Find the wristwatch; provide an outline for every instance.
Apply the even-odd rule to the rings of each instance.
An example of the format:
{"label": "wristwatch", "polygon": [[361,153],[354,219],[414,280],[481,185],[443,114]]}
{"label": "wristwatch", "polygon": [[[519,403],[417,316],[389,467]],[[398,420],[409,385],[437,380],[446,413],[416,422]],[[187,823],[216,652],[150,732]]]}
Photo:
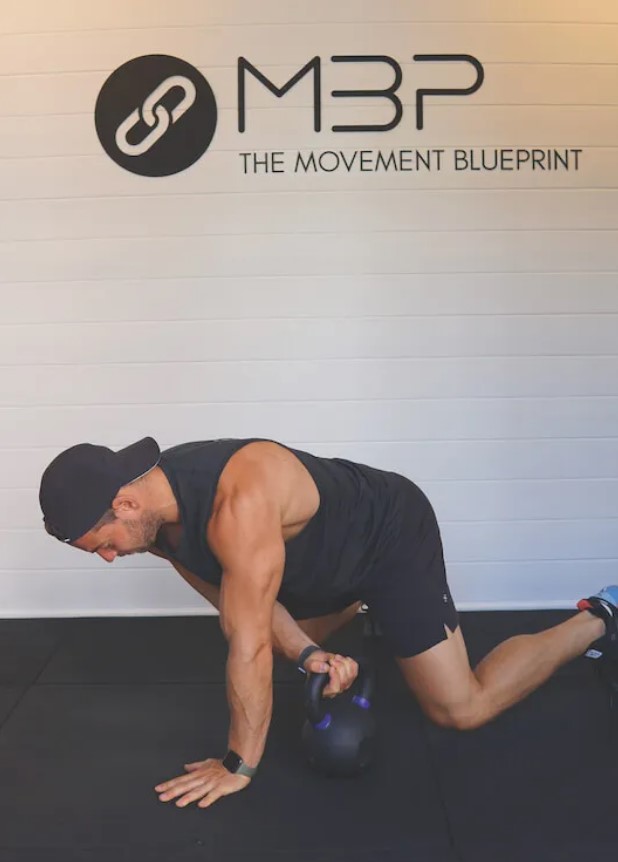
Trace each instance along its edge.
{"label": "wristwatch", "polygon": [[257,772],[257,767],[249,767],[237,753],[232,750],[229,750],[222,762],[223,766],[231,773],[249,777],[253,777]]}

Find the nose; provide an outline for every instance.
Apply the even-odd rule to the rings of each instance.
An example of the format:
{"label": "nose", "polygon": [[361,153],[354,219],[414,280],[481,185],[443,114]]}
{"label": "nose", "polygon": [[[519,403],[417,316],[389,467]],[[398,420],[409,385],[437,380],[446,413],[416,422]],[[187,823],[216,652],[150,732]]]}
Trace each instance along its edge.
{"label": "nose", "polygon": [[113,562],[117,556],[117,551],[110,549],[101,549],[97,552],[101,558],[105,561],[109,563]]}

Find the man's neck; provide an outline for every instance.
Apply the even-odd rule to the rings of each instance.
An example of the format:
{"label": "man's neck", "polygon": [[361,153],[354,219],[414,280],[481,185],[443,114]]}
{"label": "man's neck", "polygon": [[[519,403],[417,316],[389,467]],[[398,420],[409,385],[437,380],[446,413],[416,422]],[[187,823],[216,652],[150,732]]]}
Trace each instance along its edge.
{"label": "man's neck", "polygon": [[180,523],[180,513],[179,506],[172,488],[163,470],[159,467],[155,467],[148,477],[148,491],[149,507],[161,521],[161,525]]}

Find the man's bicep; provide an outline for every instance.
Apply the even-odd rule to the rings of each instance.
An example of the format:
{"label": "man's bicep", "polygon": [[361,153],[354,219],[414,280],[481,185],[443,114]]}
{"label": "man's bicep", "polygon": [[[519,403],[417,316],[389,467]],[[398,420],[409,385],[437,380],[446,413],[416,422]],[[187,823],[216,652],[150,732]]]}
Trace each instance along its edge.
{"label": "man's bicep", "polygon": [[220,592],[220,604],[221,626],[228,641],[235,637],[238,644],[246,644],[250,650],[257,642],[261,643],[272,642],[272,633],[273,613],[282,577],[284,563],[283,552],[279,555],[272,552],[263,556],[259,564],[224,569]]}
{"label": "man's bicep", "polygon": [[273,505],[259,497],[229,500],[218,514],[212,537],[213,550],[221,563],[223,571],[220,595],[221,624],[228,640],[233,637],[241,638],[245,642],[271,638],[272,613],[281,582],[285,563],[285,549],[278,512]]}

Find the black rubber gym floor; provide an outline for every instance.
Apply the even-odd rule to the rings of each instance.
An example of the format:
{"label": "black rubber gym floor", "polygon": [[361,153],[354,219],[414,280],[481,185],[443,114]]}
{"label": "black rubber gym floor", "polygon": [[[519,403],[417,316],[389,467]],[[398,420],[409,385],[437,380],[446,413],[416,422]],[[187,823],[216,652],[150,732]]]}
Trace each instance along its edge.
{"label": "black rubber gym floor", "polygon": [[[379,757],[371,772],[358,779],[324,779],[304,765],[300,741],[303,678],[287,663],[276,661],[274,716],[260,772],[247,790],[221,800],[206,810],[160,802],[153,786],[183,773],[183,763],[225,754],[228,714],[224,683],[226,645],[215,617],[143,619],[0,620],[0,861],[5,862],[263,862],[413,862],[576,862],[603,862],[616,856],[616,783],[618,776],[618,740],[611,742],[607,692],[598,680],[594,662],[581,658],[561,670],[547,685],[481,730],[464,733],[439,729],[424,718],[377,640],[363,639],[363,617],[332,639],[329,645],[344,653],[372,652],[379,666],[375,707],[379,725]],[[541,630],[570,616],[565,612],[478,612],[460,614],[473,663],[507,636]]]}

